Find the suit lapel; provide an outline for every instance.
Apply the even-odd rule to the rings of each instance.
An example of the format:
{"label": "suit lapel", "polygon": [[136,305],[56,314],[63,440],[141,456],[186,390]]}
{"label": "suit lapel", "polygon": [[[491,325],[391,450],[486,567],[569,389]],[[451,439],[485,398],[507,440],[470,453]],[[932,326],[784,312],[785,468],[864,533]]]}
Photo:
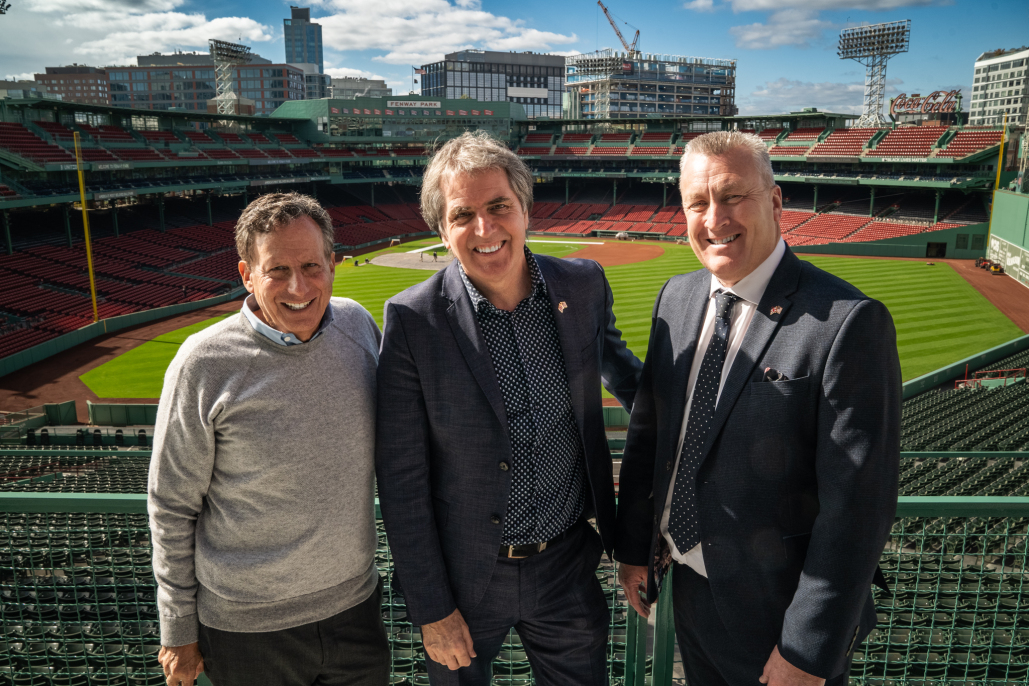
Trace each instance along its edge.
{"label": "suit lapel", "polygon": [[[548,297],[558,333],[564,359],[572,405],[580,435],[584,434],[585,398],[581,350],[584,344],[582,333],[579,325],[582,317],[586,316],[590,303],[575,300],[564,284],[560,279],[547,256],[537,257],[536,261],[547,287]],[[565,309],[560,307],[561,303],[565,303]]]}
{"label": "suit lapel", "polygon": [[[752,377],[753,370],[791,306],[788,296],[795,292],[800,274],[800,260],[787,248],[778,267],[773,275],[755,312],[720,394],[710,430],[707,435],[700,458],[702,463],[732,410],[740,394]],[[772,307],[781,308],[776,314],[772,314]]]}
{"label": "suit lapel", "polygon": [[442,297],[450,303],[446,310],[446,315],[459,348],[468,366],[500,421],[501,426],[506,430],[508,426],[502,393],[497,380],[490,353],[478,325],[470,298],[458,271],[458,263],[455,259],[445,270]]}

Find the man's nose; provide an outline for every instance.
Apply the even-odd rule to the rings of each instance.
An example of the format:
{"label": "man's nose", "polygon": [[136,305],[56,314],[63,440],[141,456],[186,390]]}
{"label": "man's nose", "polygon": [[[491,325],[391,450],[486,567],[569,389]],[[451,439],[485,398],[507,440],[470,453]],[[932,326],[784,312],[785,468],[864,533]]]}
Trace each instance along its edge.
{"label": "man's nose", "polygon": [[717,202],[711,202],[709,205],[704,217],[706,229],[713,230],[724,225],[728,222],[730,214],[729,207]]}
{"label": "man's nose", "polygon": [[482,236],[487,235],[492,232],[493,228],[494,228],[493,217],[487,213],[481,213],[477,215],[475,222],[476,224],[475,228],[476,234]]}

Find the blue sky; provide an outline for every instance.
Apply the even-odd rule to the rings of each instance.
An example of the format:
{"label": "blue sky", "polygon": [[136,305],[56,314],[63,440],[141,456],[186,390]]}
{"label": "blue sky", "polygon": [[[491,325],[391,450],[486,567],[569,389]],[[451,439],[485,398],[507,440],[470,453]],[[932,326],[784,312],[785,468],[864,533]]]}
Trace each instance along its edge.
{"label": "blue sky", "polygon": [[[639,2],[612,0],[606,4],[620,21],[627,38],[638,28],[643,52],[738,59],[737,105],[742,113],[777,113],[809,106],[840,112],[860,112],[864,68],[856,63],[837,59],[835,51],[839,31],[850,25],[912,19],[911,51],[890,60],[887,96],[961,87],[966,100],[971,93],[973,61],[983,51],[1029,44],[1029,2],[1022,0],[692,0]],[[593,0],[526,0],[516,3],[487,0],[320,0],[309,5],[324,28],[327,71],[335,75],[381,76],[400,94],[410,89],[410,66],[440,59],[444,53],[464,48],[570,53],[618,46],[617,39]],[[206,50],[207,38],[240,39],[263,57],[283,61],[282,20],[289,15],[289,2],[242,2],[230,0],[11,0],[12,8],[0,20],[0,77],[16,76],[74,62],[98,66],[132,63],[134,56],[155,51]]]}

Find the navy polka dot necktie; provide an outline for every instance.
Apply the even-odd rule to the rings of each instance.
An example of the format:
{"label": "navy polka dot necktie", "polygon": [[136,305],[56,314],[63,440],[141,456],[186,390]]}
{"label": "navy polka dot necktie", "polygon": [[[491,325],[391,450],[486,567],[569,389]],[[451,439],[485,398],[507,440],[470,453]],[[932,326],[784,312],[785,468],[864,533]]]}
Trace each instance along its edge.
{"label": "navy polka dot necktie", "polygon": [[741,299],[734,294],[718,290],[716,294],[714,329],[695,384],[675,481],[668,525],[668,531],[680,554],[685,554],[700,542],[700,530],[696,497],[696,477],[700,462],[702,448],[706,440],[713,420],[726,353],[733,305]]}

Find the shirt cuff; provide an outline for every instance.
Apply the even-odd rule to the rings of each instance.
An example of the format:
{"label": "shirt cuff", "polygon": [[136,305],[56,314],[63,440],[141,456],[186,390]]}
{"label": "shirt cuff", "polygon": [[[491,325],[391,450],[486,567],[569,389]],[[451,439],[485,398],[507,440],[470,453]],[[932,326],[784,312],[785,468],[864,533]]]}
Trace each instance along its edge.
{"label": "shirt cuff", "polygon": [[160,623],[161,645],[167,647],[177,647],[198,642],[199,624],[197,613],[183,617],[175,617],[160,615]]}

